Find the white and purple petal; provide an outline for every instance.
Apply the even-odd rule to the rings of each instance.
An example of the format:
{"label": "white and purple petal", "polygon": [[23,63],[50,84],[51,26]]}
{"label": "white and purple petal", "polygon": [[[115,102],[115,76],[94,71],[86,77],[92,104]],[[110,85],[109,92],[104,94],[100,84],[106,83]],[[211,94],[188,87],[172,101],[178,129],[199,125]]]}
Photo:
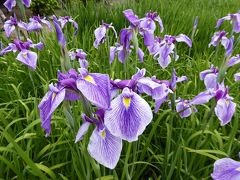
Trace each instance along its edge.
{"label": "white and purple petal", "polygon": [[214,179],[212,180],[236,180],[240,179],[240,162],[234,160],[229,158],[223,158],[216,161],[215,161],[214,165],[214,169],[212,175],[211,173],[211,177]]}
{"label": "white and purple petal", "polygon": [[114,136],[119,137],[130,142],[135,141],[139,138],[137,137],[142,134],[146,127],[152,120],[153,117],[151,109],[147,102],[139,96],[139,95],[127,88],[124,88],[122,94],[116,97],[111,103],[111,108],[113,109],[105,111],[105,116],[104,121],[106,126],[109,130]]}
{"label": "white and purple petal", "polygon": [[223,126],[230,122],[234,113],[235,113],[236,107],[236,103],[235,103],[228,99],[222,99],[224,98],[217,100],[217,104],[215,108],[215,113],[218,118],[221,122],[221,126]]}
{"label": "white and purple petal", "polygon": [[111,169],[114,169],[119,161],[122,148],[122,142],[121,138],[116,137],[111,134],[108,130],[109,129],[105,128],[103,130],[99,130],[96,127],[92,134],[88,145],[88,151],[91,156],[92,157],[99,163]]}
{"label": "white and purple petal", "polygon": [[36,69],[37,63],[37,53],[27,50],[24,50],[20,52],[16,58],[16,59],[29,67],[34,70]]}

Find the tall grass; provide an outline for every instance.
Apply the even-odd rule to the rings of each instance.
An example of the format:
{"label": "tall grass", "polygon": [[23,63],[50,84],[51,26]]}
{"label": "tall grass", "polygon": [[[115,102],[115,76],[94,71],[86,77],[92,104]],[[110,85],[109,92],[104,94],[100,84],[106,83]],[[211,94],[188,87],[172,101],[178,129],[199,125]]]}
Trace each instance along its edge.
{"label": "tall grass", "polygon": [[[211,114],[211,102],[198,108],[198,112],[193,114],[189,118],[181,119],[178,114],[172,113],[167,104],[163,105],[158,113],[154,115],[154,119],[137,142],[124,144],[121,158],[115,170],[110,170],[96,163],[88,154],[86,149],[90,134],[79,144],[74,143],[76,132],[71,131],[60,106],[52,119],[52,131],[50,137],[46,138],[40,124],[37,106],[47,89],[49,83],[55,82],[57,70],[60,69],[60,50],[55,35],[49,32],[44,32],[40,40],[45,42],[45,49],[39,53],[38,67],[36,71],[32,72],[15,60],[14,55],[8,55],[0,58],[0,163],[0,178],[9,179],[106,179],[210,179],[210,175],[213,169],[213,164],[216,159],[229,156],[237,160],[240,147],[238,126],[239,120],[239,107],[232,121],[228,126],[221,127],[218,118]],[[147,0],[130,0],[110,4],[88,0],[86,7],[79,1],[72,1],[60,15],[72,15],[79,24],[79,31],[77,36],[73,37],[73,30],[69,25],[65,31],[68,42],[68,49],[82,48],[87,53],[91,72],[109,73],[112,78],[124,78],[123,65],[116,61],[114,66],[109,67],[109,48],[107,44],[96,50],[93,46],[94,39],[93,30],[98,27],[102,20],[108,23],[112,22],[117,31],[128,25],[122,14],[123,10],[130,8],[140,17],[150,10],[159,12],[164,24],[164,34],[177,35],[181,33],[191,36],[194,19],[198,16],[199,22],[191,51],[189,56],[187,47],[181,44],[177,47],[180,58],[176,64],[177,75],[185,75],[189,78],[188,82],[178,85],[177,96],[186,99],[190,99],[204,89],[203,82],[199,80],[199,72],[208,68],[213,63],[219,66],[224,56],[222,51],[217,52],[212,48],[208,49],[208,44],[215,30],[215,24],[217,19],[229,13],[238,11],[240,7],[240,0]],[[143,64],[137,63],[140,68],[146,68],[148,76],[156,75],[160,79],[170,79],[171,75],[170,68],[163,70],[153,58],[147,55]],[[240,104],[239,83],[234,82],[232,76],[238,67],[230,70],[226,83],[230,85],[231,95],[235,97],[235,103]],[[79,103],[72,103],[74,118],[80,126],[81,107]],[[129,77],[137,71],[131,63],[136,61],[135,57],[130,57],[127,64],[128,68],[127,76]],[[117,41],[110,32],[109,44],[113,45]],[[2,35],[0,40],[6,43],[10,41]]]}

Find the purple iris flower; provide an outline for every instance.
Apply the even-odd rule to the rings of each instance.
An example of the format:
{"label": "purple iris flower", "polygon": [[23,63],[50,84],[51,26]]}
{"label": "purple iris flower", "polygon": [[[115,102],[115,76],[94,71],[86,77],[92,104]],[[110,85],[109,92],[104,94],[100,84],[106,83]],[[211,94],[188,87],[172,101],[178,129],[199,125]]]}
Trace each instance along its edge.
{"label": "purple iris flower", "polygon": [[140,29],[142,28],[146,30],[151,32],[152,34],[155,31],[156,27],[156,25],[154,21],[155,21],[159,24],[160,30],[162,33],[164,29],[162,21],[159,15],[158,16],[156,12],[148,12],[144,18],[140,19],[140,23],[139,25]]}
{"label": "purple iris flower", "polygon": [[58,41],[58,42],[62,47],[63,49],[66,45],[66,39],[59,24],[57,19],[56,16],[53,16],[53,21],[56,32],[57,37]]}
{"label": "purple iris flower", "polygon": [[75,28],[75,30],[74,34],[75,36],[78,30],[78,25],[76,21],[74,21],[72,17],[68,16],[61,17],[61,15],[58,20],[60,22],[62,30],[68,22],[72,23],[74,28]]}
{"label": "purple iris flower", "polygon": [[176,83],[187,81],[187,77],[185,76],[178,77],[175,70],[173,70],[172,73],[172,77],[170,81],[166,80],[159,80],[154,77],[150,78],[155,82],[161,85],[162,89],[162,90],[158,92],[162,95],[161,96],[157,98],[155,98],[155,108],[154,112],[157,113],[161,105],[168,100],[168,97],[169,93],[174,93],[172,92],[176,91]]}
{"label": "purple iris flower", "polygon": [[5,22],[4,25],[4,29],[6,33],[6,36],[9,37],[10,37],[11,33],[14,31],[16,26],[18,26],[18,22],[16,17],[10,17],[10,19]]}
{"label": "purple iris flower", "polygon": [[23,27],[26,27],[28,32],[36,31],[40,31],[43,27],[43,25],[46,25],[49,29],[50,30],[52,31],[52,27],[51,23],[47,20],[46,20],[45,16],[44,18],[42,18],[39,16],[34,16],[28,20],[30,20],[31,21],[27,24],[24,24],[23,22]]}
{"label": "purple iris flower", "polygon": [[37,61],[37,53],[33,52],[28,49],[33,48],[37,48],[38,50],[42,50],[43,46],[43,43],[32,44],[34,43],[29,39],[25,42],[23,42],[17,39],[15,39],[14,42],[9,44],[6,48],[1,51],[0,52],[0,56],[7,54],[9,52],[14,52],[14,53],[18,51],[21,52],[17,55],[16,59],[26,65],[30,68],[34,70],[36,69]]}
{"label": "purple iris flower", "polygon": [[50,135],[51,127],[51,118],[53,113],[56,109],[64,100],[68,100],[73,101],[80,99],[79,92],[77,88],[76,81],[78,77],[78,75],[76,71],[72,69],[67,73],[65,74],[59,71],[58,73],[58,82],[56,85],[50,84],[49,86],[49,90],[43,98],[38,107],[40,112],[40,117],[42,125],[42,128],[44,128],[46,132],[46,136]]}
{"label": "purple iris flower", "polygon": [[94,44],[93,44],[95,48],[98,48],[99,44],[103,44],[105,42],[106,38],[107,31],[110,29],[112,29],[114,33],[116,38],[117,38],[117,34],[114,27],[113,28],[112,24],[108,24],[103,22],[101,26],[99,28],[95,29],[94,33],[96,40],[95,38]]}
{"label": "purple iris flower", "polygon": [[[9,10],[7,11],[12,11],[12,8],[16,6],[16,0],[6,0],[6,3],[5,1],[4,6]],[[30,7],[31,1],[32,0],[22,0],[22,2],[26,7]]]}
{"label": "purple iris flower", "polygon": [[[157,38],[152,46],[149,47],[150,53],[154,54],[154,58],[156,58],[162,68],[166,68],[170,63],[171,62],[171,58],[170,55],[173,54],[174,54],[175,43],[178,42],[184,42],[190,47],[192,47],[192,42],[190,38],[183,34],[179,34],[181,35],[175,36],[165,35],[164,39]],[[179,56],[175,55],[176,60],[179,58],[177,57]]]}
{"label": "purple iris flower", "polygon": [[97,126],[96,127],[93,131],[91,136],[90,137],[90,141],[87,148],[90,155],[98,162],[108,168],[113,169],[116,167],[118,161],[119,161],[122,148],[122,142],[121,138],[115,137],[117,136],[112,135],[105,125],[104,122],[104,110],[100,109],[94,114],[96,114],[96,118],[92,117],[91,118],[87,116],[83,113],[82,118],[85,122],[81,125],[77,134],[75,142],[77,142],[82,139],[83,139],[83,137],[87,132],[91,124],[95,124]]}
{"label": "purple iris flower", "polygon": [[[112,90],[121,89],[123,92],[111,101],[111,109],[105,112],[105,125],[113,135],[121,138],[130,142],[138,140],[138,136],[142,134],[146,127],[151,121],[153,117],[151,109],[147,102],[143,99],[136,93],[146,93],[143,89],[141,84],[138,84],[145,74],[145,69],[140,70],[128,80],[119,80],[111,81]],[[146,94],[151,94],[149,90]]]}
{"label": "purple iris flower", "polygon": [[215,32],[211,40],[211,41],[208,46],[210,47],[211,45],[215,47],[219,44],[220,41],[226,51],[226,57],[227,57],[231,54],[233,50],[234,36],[230,37],[232,38],[227,38],[227,33],[224,31],[218,31],[220,32]]}
{"label": "purple iris flower", "polygon": [[215,97],[217,103],[215,109],[215,113],[218,118],[221,122],[222,127],[223,126],[230,122],[234,113],[235,113],[236,109],[236,103],[232,102],[233,98],[229,96],[229,88],[225,86],[223,81],[221,84],[217,83],[217,76],[218,70],[212,66],[210,70],[206,70],[200,73],[200,78],[205,81],[204,82],[206,86],[207,90],[206,91],[201,93],[194,98],[193,99],[191,103],[193,105],[204,104],[214,97]]}
{"label": "purple iris flower", "polygon": [[69,52],[69,57],[70,55],[71,60],[78,59],[79,63],[80,63],[80,67],[83,68],[87,69],[88,65],[88,61],[86,59],[87,54],[81,49],[77,49],[75,53],[74,51]]}
{"label": "purple iris flower", "polygon": [[240,162],[234,160],[230,158],[223,158],[216,161],[215,161],[214,165],[214,169],[212,175],[211,173],[211,177],[215,180],[236,180],[240,179]]}
{"label": "purple iris flower", "polygon": [[80,68],[79,71],[80,71],[80,75],[76,83],[77,83],[77,87],[86,98],[93,104],[100,108],[105,109],[109,109],[110,107],[110,100],[111,96],[110,89],[110,80],[108,75],[107,74],[93,73],[88,73],[87,69],[83,68]]}
{"label": "purple iris flower", "polygon": [[229,14],[226,16],[222,18],[221,18],[217,21],[216,28],[219,28],[223,22],[223,21],[227,21],[225,20],[231,21],[231,22],[233,25],[233,30],[235,33],[239,33],[240,31],[240,13],[237,13],[233,14]]}

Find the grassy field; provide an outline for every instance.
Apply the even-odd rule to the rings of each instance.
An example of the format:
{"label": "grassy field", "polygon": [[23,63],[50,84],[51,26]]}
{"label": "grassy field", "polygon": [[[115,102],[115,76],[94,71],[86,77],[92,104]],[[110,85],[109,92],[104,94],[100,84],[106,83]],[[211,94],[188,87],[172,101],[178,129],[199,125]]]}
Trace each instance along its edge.
{"label": "grassy field", "polygon": [[[198,111],[187,118],[181,119],[178,114],[173,114],[166,103],[161,108],[138,141],[132,143],[124,142],[121,158],[115,170],[110,170],[96,163],[89,155],[86,148],[89,141],[90,131],[85,139],[78,144],[74,143],[76,132],[72,132],[63,113],[61,105],[54,114],[52,120],[52,133],[47,139],[41,127],[37,106],[48,89],[48,84],[56,81],[57,70],[60,69],[60,51],[55,34],[47,31],[40,36],[32,35],[32,39],[38,39],[44,42],[45,48],[39,54],[37,70],[33,72],[15,60],[15,55],[10,54],[0,58],[0,179],[101,179],[105,180],[120,179],[211,179],[210,175],[213,170],[213,164],[218,158],[229,157],[239,161],[238,153],[240,148],[239,137],[239,105],[231,123],[223,127],[215,115],[211,115],[211,102],[206,105],[198,106]],[[112,3],[106,3],[89,1],[86,7],[79,1],[71,2],[60,15],[70,15],[78,22],[79,28],[77,36],[73,36],[74,29],[69,26],[65,33],[68,42],[67,46],[69,50],[79,48],[85,51],[90,64],[90,72],[110,73],[111,78],[124,78],[125,74],[129,78],[137,71],[133,65],[136,61],[135,56],[129,58],[127,64],[128,71],[124,73],[124,66],[116,60],[114,67],[109,65],[109,46],[105,44],[97,49],[93,48],[94,36],[93,31],[100,25],[102,20],[108,23],[112,22],[118,33],[123,27],[127,27],[128,23],[123,16],[122,11],[131,8],[140,17],[150,10],[158,12],[162,19],[165,29],[163,33],[157,32],[160,37],[166,34],[176,35],[183,33],[191,37],[194,20],[198,15],[199,21],[193,42],[193,46],[190,50],[185,44],[180,43],[177,47],[180,58],[174,65],[179,76],[186,75],[189,80],[178,85],[177,96],[186,99],[190,99],[204,90],[204,84],[199,78],[199,72],[209,68],[212,63],[219,67],[224,57],[223,48],[216,52],[213,47],[207,48],[215,29],[216,20],[230,13],[234,13],[240,10],[240,0],[130,0]],[[146,55],[144,63],[138,62],[138,68],[146,68],[148,77],[155,75],[160,79],[171,79],[171,66],[165,69],[161,68],[156,60],[149,56],[146,47],[144,51]],[[234,102],[240,104],[239,82],[234,82],[233,75],[240,68],[236,66],[229,71],[225,82],[230,87],[230,95],[234,97]],[[74,116],[80,126],[81,103],[72,103]],[[116,40],[111,32],[109,44],[113,46]],[[239,44],[235,43],[234,55],[240,53]],[[10,40],[2,35],[0,40],[6,45]],[[231,33],[231,27],[230,23],[224,23],[224,27]],[[150,97],[144,98],[151,103]],[[143,47],[142,38],[139,45]]]}

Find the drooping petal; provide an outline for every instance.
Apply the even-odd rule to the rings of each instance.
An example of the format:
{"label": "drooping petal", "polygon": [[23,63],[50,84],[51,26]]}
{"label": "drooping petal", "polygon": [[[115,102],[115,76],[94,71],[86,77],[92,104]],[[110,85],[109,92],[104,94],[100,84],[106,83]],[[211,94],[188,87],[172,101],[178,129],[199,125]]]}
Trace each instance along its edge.
{"label": "drooping petal", "polygon": [[117,48],[113,46],[111,46],[110,49],[110,63],[111,65],[115,57],[115,54],[117,50]]}
{"label": "drooping petal", "polygon": [[4,30],[6,34],[7,37],[10,37],[11,33],[15,30],[15,26],[13,25],[9,22],[7,22],[11,20],[9,20],[5,22],[4,25]]}
{"label": "drooping petal", "polygon": [[43,27],[39,22],[33,19],[27,24],[27,31],[31,32],[36,31],[40,31]]}
{"label": "drooping petal", "polygon": [[81,140],[83,139],[83,137],[87,132],[89,128],[89,126],[92,124],[89,122],[85,121],[80,127],[76,136],[75,143],[76,143]]}
{"label": "drooping petal", "polygon": [[123,49],[119,51],[118,54],[118,60],[122,63],[124,63],[126,59],[127,55],[126,51]]}
{"label": "drooping petal", "polygon": [[144,33],[144,45],[147,46],[152,46],[154,43],[154,34],[151,32],[146,30]]}
{"label": "drooping petal", "polygon": [[232,19],[231,18],[230,16],[225,16],[225,17],[218,19],[216,26],[216,28],[219,28],[223,22],[223,21],[228,20]]}
{"label": "drooping petal", "polygon": [[142,61],[143,63],[144,57],[144,53],[141,48],[138,48],[137,53],[138,57],[141,63]]}
{"label": "drooping petal", "polygon": [[237,14],[232,14],[231,17],[233,26],[233,30],[235,33],[239,33],[240,31],[240,13],[235,13]]}
{"label": "drooping petal", "polygon": [[139,95],[132,91],[127,88],[124,88],[122,94],[120,95],[111,102],[111,108],[113,109],[105,111],[105,116],[104,121],[106,126],[113,135],[121,138],[130,142],[135,141],[139,138],[137,137],[142,134],[146,127],[151,121],[153,117],[151,109],[147,102],[139,96]]}
{"label": "drooping petal", "polygon": [[190,38],[184,34],[178,34],[180,35],[176,36],[176,41],[179,42],[184,42],[190,47],[192,47],[192,42]]}
{"label": "drooping petal", "polygon": [[224,158],[217,160],[214,164],[214,169],[212,175],[211,173],[211,177],[215,180],[236,180],[240,179],[240,162],[238,162],[229,158]]}
{"label": "drooping petal", "polygon": [[200,93],[191,100],[191,104],[194,105],[199,105],[203,104],[208,103],[210,99],[212,99],[215,95],[216,94],[209,92],[211,91],[204,91],[206,92],[202,92]]}
{"label": "drooping petal", "polygon": [[173,48],[174,50],[174,46],[173,43],[170,47],[166,44],[164,44],[164,45],[160,47],[159,56],[158,61],[160,65],[162,68],[166,68],[170,63],[171,62],[170,53],[172,53]]}
{"label": "drooping petal", "polygon": [[100,131],[96,128],[95,129],[90,137],[90,141],[88,147],[88,151],[91,156],[92,157],[99,163],[111,169],[114,169],[117,164],[118,160],[119,161],[122,148],[122,140],[119,138],[112,135],[106,128]]}
{"label": "drooping petal", "polygon": [[63,89],[58,92],[56,92],[48,91],[46,95],[44,96],[42,100],[38,106],[40,112],[41,126],[41,127],[45,129],[46,133],[46,137],[47,136],[50,134],[51,128],[51,120],[52,114],[63,100],[64,100],[65,93],[65,89]]}
{"label": "drooping petal", "polygon": [[223,126],[230,122],[234,113],[235,113],[236,105],[235,103],[230,100],[226,99],[222,99],[224,98],[217,100],[217,106],[216,104],[215,111],[216,115],[221,122],[222,127]]}
{"label": "drooping petal", "polygon": [[108,75],[106,74],[95,73],[91,73],[86,75],[81,79],[78,79],[77,82],[77,87],[88,100],[92,103],[100,108],[107,109],[110,107],[110,100],[111,96],[110,91],[110,80]]}
{"label": "drooping petal", "polygon": [[160,32],[163,32],[164,29],[162,19],[161,20],[160,16],[158,16],[153,19],[156,21],[157,21],[160,27]]}
{"label": "drooping petal", "polygon": [[14,54],[17,50],[17,48],[15,44],[11,43],[10,42],[9,46],[8,46],[2,50],[0,52],[0,56],[7,54],[9,52],[14,52]]}
{"label": "drooping petal", "polygon": [[12,8],[16,6],[16,0],[7,0],[4,4],[4,6],[9,10],[7,11],[12,11]]}
{"label": "drooping petal", "polygon": [[24,64],[25,64],[32,69],[35,70],[37,65],[37,54],[34,52],[27,50],[23,50],[25,51],[21,51],[16,58],[18,60]]}
{"label": "drooping petal", "polygon": [[155,107],[154,112],[157,113],[162,104],[166,101],[167,101],[168,97],[169,96],[166,96],[160,99],[156,99],[155,102]]}

